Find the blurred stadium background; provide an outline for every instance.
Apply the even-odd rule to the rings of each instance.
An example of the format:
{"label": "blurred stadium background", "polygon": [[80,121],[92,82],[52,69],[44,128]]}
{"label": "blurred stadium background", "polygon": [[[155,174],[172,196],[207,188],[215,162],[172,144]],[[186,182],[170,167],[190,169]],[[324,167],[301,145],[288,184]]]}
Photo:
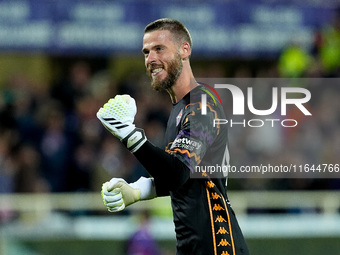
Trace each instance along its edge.
{"label": "blurred stadium background", "polygon": [[[143,27],[157,18],[166,17],[179,19],[188,26],[194,40],[192,66],[196,77],[237,77],[256,78],[275,77],[296,78],[311,77],[337,80],[340,75],[340,9],[336,0],[252,0],[172,1],[164,2],[140,0],[120,1],[70,0],[0,0],[0,255],[29,254],[134,254],[131,247],[139,247],[141,240],[150,247],[157,246],[158,252],[137,254],[175,254],[175,238],[168,197],[136,204],[122,213],[110,214],[102,204],[100,194],[101,184],[114,176],[133,181],[147,173],[138,163],[101,125],[95,116],[98,108],[110,97],[118,93],[128,93],[136,98],[138,110],[136,125],[144,128],[149,139],[157,145],[161,141],[171,104],[168,95],[151,91],[145,72],[141,51]],[[307,254],[340,254],[340,179],[310,178],[279,179],[257,178],[229,180],[229,195],[253,255]],[[230,141],[232,165],[251,165],[269,161],[272,165],[284,163],[339,164],[340,148],[340,87],[336,82],[332,86],[325,83],[311,88],[312,99],[308,106],[313,115],[312,119],[299,119],[299,126],[293,129],[274,128],[269,132],[254,132],[248,129],[230,128]]]}

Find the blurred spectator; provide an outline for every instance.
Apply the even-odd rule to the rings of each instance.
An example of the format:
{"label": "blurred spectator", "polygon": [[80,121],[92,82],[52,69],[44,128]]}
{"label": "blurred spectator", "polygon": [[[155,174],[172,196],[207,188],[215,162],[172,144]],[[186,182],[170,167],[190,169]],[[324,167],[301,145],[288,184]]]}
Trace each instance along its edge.
{"label": "blurred spectator", "polygon": [[150,215],[148,211],[144,211],[139,214],[139,229],[129,238],[127,246],[127,255],[161,255],[160,250],[153,236],[151,235],[149,227],[150,227]]}
{"label": "blurred spectator", "polygon": [[279,72],[282,77],[291,78],[296,78],[304,76],[304,75],[310,67],[312,63],[313,60],[311,56],[303,49],[298,45],[294,44],[289,46],[282,52],[282,53],[279,60],[278,66]]}
{"label": "blurred spectator", "polygon": [[[99,107],[111,97],[118,93],[128,93],[135,97],[138,111],[135,120],[136,125],[144,128],[148,139],[158,146],[162,146],[162,139],[171,105],[167,94],[155,95],[144,72],[127,70],[128,75],[119,80],[111,76],[109,70],[94,72],[90,60],[73,62],[66,74],[62,74],[45,87],[30,82],[18,71],[4,84],[0,84],[0,193],[23,192],[99,191],[102,183],[112,177],[122,177],[132,182],[139,175],[149,175],[126,149],[109,136],[95,116]],[[229,130],[231,161],[233,165],[253,165],[265,162],[276,164],[292,162],[301,163],[339,163],[340,150],[340,96],[339,85],[319,84],[300,85],[311,91],[312,98],[306,107],[314,115],[310,118],[302,116],[298,109],[287,110],[287,118],[298,119],[299,125],[293,129],[286,129],[279,126],[269,129],[253,129],[236,127]],[[336,10],[333,23],[326,25],[316,33],[313,52],[308,53],[297,45],[290,45],[282,51],[280,58],[265,65],[262,59],[253,60],[228,59],[228,65],[225,59],[206,60],[202,68],[198,59],[196,70],[200,77],[223,77],[230,73],[234,78],[299,77],[340,77],[340,10]],[[326,179],[318,180],[279,180],[257,179],[239,180],[235,179],[227,183],[237,189],[340,189],[339,181]],[[254,106],[259,109],[267,109],[271,91],[267,88],[255,87],[260,92],[254,99]],[[255,84],[242,84],[242,89]],[[247,112],[245,117],[251,119]],[[279,117],[274,113],[273,118]]]}
{"label": "blurred spectator", "polygon": [[61,102],[66,111],[66,112],[74,110],[76,104],[76,100],[84,96],[89,88],[89,82],[91,75],[90,66],[85,62],[81,61],[73,64],[70,68],[69,73],[67,77],[63,77],[51,86],[51,97]]}
{"label": "blurred spectator", "polygon": [[15,192],[15,176],[17,171],[17,167],[15,158],[14,153],[14,149],[18,142],[20,134],[17,129],[17,123],[13,116],[14,116],[13,109],[12,105],[5,105],[5,107],[0,110],[0,193],[8,193]]}
{"label": "blurred spectator", "polygon": [[22,193],[32,192],[33,193],[48,192],[50,187],[46,180],[42,178],[41,173],[41,157],[39,153],[32,145],[26,144],[21,144],[18,149],[16,160],[17,164],[17,169],[15,187],[15,192]]}
{"label": "blurred spectator", "polygon": [[[133,93],[137,101],[138,111],[135,122],[144,127],[147,137],[160,147],[170,105],[166,96],[155,95],[141,74],[136,74],[134,81],[129,78],[118,83],[104,70],[90,75],[89,64],[82,62],[74,65],[72,70],[80,76],[72,79],[77,81],[76,91],[68,91],[66,81],[60,88],[54,87],[50,94],[38,89],[19,74],[13,76],[7,84],[3,85],[0,91],[0,172],[1,192],[76,191],[80,190],[84,191],[99,190],[103,181],[113,176],[123,177],[133,182],[138,175],[149,175],[128,152],[107,134],[96,118],[96,113],[102,103],[119,91]],[[299,162],[337,162],[339,143],[339,91],[337,85],[307,84],[312,94],[312,99],[307,106],[313,117],[307,118],[298,111],[288,110],[287,118],[297,119],[300,123],[293,131],[278,127],[269,130],[234,127],[229,130],[231,158],[233,165],[252,165],[273,159],[272,164],[276,164],[295,160]],[[265,189],[269,188],[288,189],[339,188],[339,183],[329,180],[318,180],[292,183],[267,180],[236,180],[229,181],[237,189]],[[268,99],[271,91],[267,88],[256,86],[256,91],[261,92],[254,95],[254,105],[259,109],[268,109]],[[261,77],[273,76],[276,68],[274,66],[253,75]],[[244,77],[253,74],[248,68],[242,67],[236,73],[237,77]],[[63,96],[58,97],[53,91],[62,91]],[[266,139],[269,135],[276,139]],[[62,77],[58,80],[68,80]],[[244,89],[250,84],[244,84]]]}
{"label": "blurred spectator", "polygon": [[63,113],[61,105],[57,102],[52,100],[40,110],[40,118],[42,122],[42,128],[43,128],[41,140],[39,146],[42,158],[42,167],[44,176],[50,184],[51,190],[53,192],[60,192],[67,191],[68,180],[67,179],[73,152],[73,137],[65,131],[65,117]]}
{"label": "blurred spectator", "polygon": [[339,72],[340,64],[340,6],[335,12],[333,22],[321,28],[321,30],[317,31],[315,35],[314,47],[313,51],[317,58],[318,58],[323,69],[324,76],[328,77],[332,77],[337,76],[337,72]]}

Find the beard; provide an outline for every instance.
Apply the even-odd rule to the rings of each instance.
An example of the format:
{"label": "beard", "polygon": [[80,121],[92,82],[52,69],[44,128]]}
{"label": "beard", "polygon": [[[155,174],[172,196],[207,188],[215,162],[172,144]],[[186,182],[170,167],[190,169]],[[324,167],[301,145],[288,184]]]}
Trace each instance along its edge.
{"label": "beard", "polygon": [[148,74],[151,79],[151,86],[153,90],[160,91],[170,89],[175,83],[180,75],[182,71],[183,65],[182,60],[178,52],[173,60],[169,61],[167,70],[166,70],[168,75],[162,80],[157,79],[159,78],[153,79],[153,78],[151,74],[151,70],[149,67],[148,71]]}

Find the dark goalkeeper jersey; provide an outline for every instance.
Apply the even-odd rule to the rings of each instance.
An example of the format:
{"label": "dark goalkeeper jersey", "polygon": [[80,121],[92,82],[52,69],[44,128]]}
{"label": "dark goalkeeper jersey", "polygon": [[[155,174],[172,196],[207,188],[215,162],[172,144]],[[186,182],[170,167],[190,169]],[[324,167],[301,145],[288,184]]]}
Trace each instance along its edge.
{"label": "dark goalkeeper jersey", "polygon": [[[172,204],[177,242],[177,255],[205,255],[214,254],[219,255],[248,254],[245,242],[227,198],[226,189],[226,177],[221,173],[217,177],[206,172],[197,171],[198,166],[220,166],[228,164],[229,158],[227,134],[227,129],[226,125],[213,126],[214,119],[225,119],[224,112],[216,94],[206,86],[200,85],[195,88],[180,101],[174,105],[169,118],[165,138],[165,151],[174,156],[187,166],[186,171],[190,171],[190,176],[186,173],[175,173],[179,175],[183,174],[183,178],[187,178],[184,184],[173,190],[163,189],[162,181],[155,178],[157,195],[170,195]],[[201,94],[206,94],[206,115],[202,114]]]}
{"label": "dark goalkeeper jersey", "polygon": [[[177,255],[230,255],[249,254],[248,249],[234,214],[227,199],[226,188],[226,177],[221,173],[215,175],[196,169],[202,166],[223,166],[228,164],[229,157],[226,125],[219,125],[213,126],[214,119],[225,119],[224,112],[216,94],[206,86],[199,85],[173,106],[168,122],[165,138],[165,151],[153,145],[147,141],[134,154],[154,179],[157,196],[166,196],[170,195],[173,212],[177,243]],[[201,94],[206,95],[206,106],[202,103]],[[202,108],[206,110],[206,114],[202,114]]]}

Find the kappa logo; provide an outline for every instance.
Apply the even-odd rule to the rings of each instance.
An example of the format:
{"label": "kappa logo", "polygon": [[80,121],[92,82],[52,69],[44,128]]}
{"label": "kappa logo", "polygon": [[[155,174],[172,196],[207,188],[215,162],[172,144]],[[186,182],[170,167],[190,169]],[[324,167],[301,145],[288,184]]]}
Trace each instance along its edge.
{"label": "kappa logo", "polygon": [[221,239],[220,244],[219,242],[218,246],[231,246],[231,244],[225,239]]}
{"label": "kappa logo", "polygon": [[207,173],[206,172],[202,172],[202,177],[208,177]]}
{"label": "kappa logo", "polygon": [[224,227],[220,227],[217,233],[215,234],[229,234],[229,233]]}
{"label": "kappa logo", "polygon": [[217,217],[215,221],[216,222],[226,222],[226,220],[220,215],[218,216]]}
{"label": "kappa logo", "polygon": [[216,192],[211,194],[212,199],[216,200],[217,199],[221,198],[220,194],[219,196]]}
{"label": "kappa logo", "polygon": [[217,204],[214,204],[213,210],[215,211],[219,211],[224,210],[222,206],[221,208],[221,205]]}
{"label": "kappa logo", "polygon": [[216,185],[211,181],[207,181],[206,184],[208,188],[212,188]]}

